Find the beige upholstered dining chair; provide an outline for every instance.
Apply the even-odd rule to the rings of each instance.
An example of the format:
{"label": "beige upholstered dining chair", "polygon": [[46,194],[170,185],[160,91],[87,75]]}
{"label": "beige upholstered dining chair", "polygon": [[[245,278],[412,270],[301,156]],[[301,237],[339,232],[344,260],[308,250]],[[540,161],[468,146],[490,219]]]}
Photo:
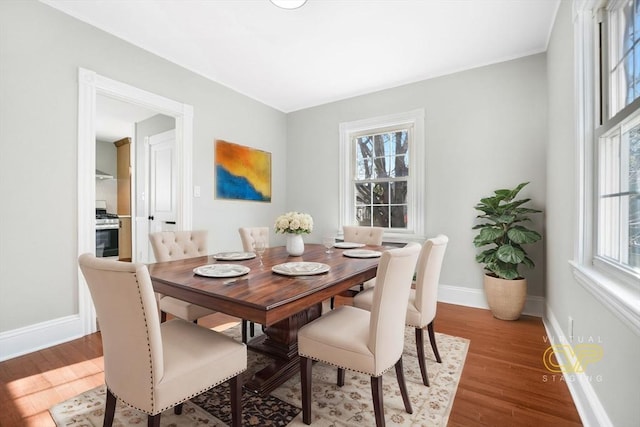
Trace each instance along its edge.
{"label": "beige upholstered dining chair", "polygon": [[[269,227],[239,227],[239,232],[243,246],[243,250],[246,252],[254,252],[254,247],[253,245],[256,240],[260,239],[265,242],[266,248],[269,248]],[[242,321],[242,340],[245,344],[248,340],[247,335],[247,326],[249,329],[249,336],[252,337],[255,335],[255,324],[244,319]]]}
{"label": "beige upholstered dining chair", "polygon": [[[429,338],[437,363],[441,363],[441,358],[436,343],[434,329],[434,320],[436,315],[438,286],[441,268],[449,238],[443,234],[430,239],[425,242],[419,256],[416,271],[415,289],[411,289],[406,314],[406,325],[415,328],[417,352],[420,369],[424,385],[429,386],[424,348],[424,340],[423,333],[425,326],[428,330]],[[374,292],[375,286],[356,295],[353,302],[355,307],[370,310],[373,305],[375,296]]]}
{"label": "beige upholstered dining chair", "polygon": [[[207,255],[207,238],[208,232],[205,230],[194,230],[192,231],[167,231],[150,233],[149,237],[155,258],[157,262],[163,262]],[[166,321],[166,312],[172,315],[188,321],[195,322],[200,318],[215,313],[213,310],[171,297],[158,294],[159,301],[158,303],[162,322]]]}
{"label": "beige upholstered dining chair", "polygon": [[239,232],[243,246],[243,250],[246,252],[253,252],[254,250],[253,244],[256,240],[261,239],[266,243],[266,247],[269,247],[269,227],[240,227]]}
{"label": "beige upholstered dining chair", "polygon": [[231,393],[232,426],[240,426],[242,411],[241,401],[242,385],[241,373],[247,369],[247,351],[246,346],[225,335],[180,319],[174,319],[160,324],[152,284],[146,265],[138,263],[128,263],[94,257],[91,253],[79,256],[79,264],[88,285],[95,307],[101,331],[104,357],[104,374],[107,391],[104,426],[111,426],[114,418],[117,399],[147,414],[149,426],[159,426],[162,412],[173,407],[176,414],[181,414],[183,402],[229,379]]}
{"label": "beige upholstered dining chair", "polygon": [[[343,226],[343,241],[351,243],[359,243],[367,245],[378,246],[382,245],[384,230],[382,227],[368,226]],[[362,290],[367,283],[372,283],[373,279],[370,281],[356,285],[341,293],[340,294],[341,296],[352,297]],[[332,310],[334,307],[335,299],[333,296],[330,301],[330,306]]]}
{"label": "beige upholstered dining chair", "polygon": [[361,243],[368,245],[378,246],[382,245],[384,229],[382,227],[356,226],[343,226],[343,238],[344,242]]}
{"label": "beige upholstered dining chair", "polygon": [[376,278],[377,284],[374,288],[374,304],[371,312],[350,306],[341,306],[304,326],[298,331],[298,352],[300,356],[303,421],[307,424],[311,424],[311,393],[312,359],[338,367],[338,386],[344,385],[344,370],[349,369],[370,375],[376,424],[377,427],[385,425],[382,386],[382,375],[394,365],[406,412],[412,413],[411,403],[407,394],[402,365],[402,357],[404,342],[405,317],[412,277],[420,250],[420,244],[411,243],[403,248],[394,249],[383,252],[378,266]]}

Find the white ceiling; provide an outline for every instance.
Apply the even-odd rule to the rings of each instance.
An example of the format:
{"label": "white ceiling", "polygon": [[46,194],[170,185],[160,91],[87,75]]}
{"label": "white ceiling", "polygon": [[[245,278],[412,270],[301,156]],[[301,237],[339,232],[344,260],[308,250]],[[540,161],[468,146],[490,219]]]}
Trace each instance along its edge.
{"label": "white ceiling", "polygon": [[125,137],[134,137],[134,124],[158,114],[157,112],[143,107],[122,101],[99,94],[96,98],[96,118],[95,122],[96,130],[96,139],[100,141],[114,142]]}
{"label": "white ceiling", "polygon": [[89,0],[41,0],[45,3],[197,73],[284,112],[289,112],[391,87],[545,51],[560,0],[310,0],[301,8],[293,10],[280,9],[266,0],[147,0],[125,1]]}

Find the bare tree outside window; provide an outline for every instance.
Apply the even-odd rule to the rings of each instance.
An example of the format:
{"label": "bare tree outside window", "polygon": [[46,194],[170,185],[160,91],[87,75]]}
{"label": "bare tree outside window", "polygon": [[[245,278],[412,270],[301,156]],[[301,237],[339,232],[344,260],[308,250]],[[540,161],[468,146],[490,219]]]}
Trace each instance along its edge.
{"label": "bare tree outside window", "polygon": [[409,147],[408,128],[396,131],[360,136],[354,139],[356,156],[355,161],[354,185],[355,193],[355,220],[359,225],[368,226],[377,226],[396,229],[406,229],[408,221],[407,215],[408,211],[407,202],[409,171]]}

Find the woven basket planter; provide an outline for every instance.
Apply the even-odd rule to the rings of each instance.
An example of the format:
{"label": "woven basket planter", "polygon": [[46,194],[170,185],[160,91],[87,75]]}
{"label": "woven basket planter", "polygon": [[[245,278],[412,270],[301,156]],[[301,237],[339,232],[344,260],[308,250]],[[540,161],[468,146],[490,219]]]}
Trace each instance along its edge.
{"label": "woven basket planter", "polygon": [[484,279],[484,287],[489,307],[494,317],[503,320],[517,320],[523,311],[526,300],[527,292],[527,284],[526,279],[507,280],[491,276],[485,274]]}

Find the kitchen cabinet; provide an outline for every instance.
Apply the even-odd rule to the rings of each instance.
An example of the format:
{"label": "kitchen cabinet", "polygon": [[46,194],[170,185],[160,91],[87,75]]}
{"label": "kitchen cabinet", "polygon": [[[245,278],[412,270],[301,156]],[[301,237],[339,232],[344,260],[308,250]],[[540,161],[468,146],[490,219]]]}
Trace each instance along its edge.
{"label": "kitchen cabinet", "polygon": [[116,176],[117,180],[117,215],[131,215],[131,177],[130,160],[131,138],[127,137],[114,142],[114,144],[117,148],[117,172]]}
{"label": "kitchen cabinet", "polygon": [[120,223],[119,234],[119,261],[125,261],[130,262],[132,259],[132,243],[131,220],[131,216],[120,216],[119,219]]}

